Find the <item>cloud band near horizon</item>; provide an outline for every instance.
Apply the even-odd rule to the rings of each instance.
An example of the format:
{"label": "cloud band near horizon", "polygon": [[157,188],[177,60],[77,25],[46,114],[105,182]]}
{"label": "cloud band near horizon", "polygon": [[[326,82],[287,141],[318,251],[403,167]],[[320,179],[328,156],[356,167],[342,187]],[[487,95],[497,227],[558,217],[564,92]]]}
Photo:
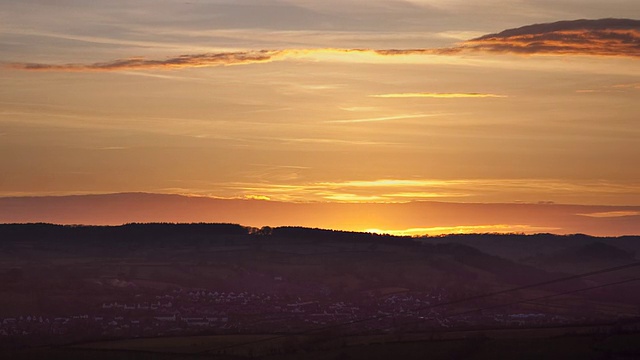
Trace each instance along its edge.
{"label": "cloud band near horizon", "polygon": [[599,20],[580,20],[531,25],[479,37],[448,48],[397,49],[333,48],[256,50],[182,55],[161,60],[138,57],[86,64],[49,64],[22,62],[6,64],[10,68],[22,70],[41,71],[107,71],[132,70],[175,69],[197,67],[224,66],[262,63],[292,59],[297,59],[319,54],[364,54],[380,56],[440,55],[444,56],[470,52],[497,53],[509,53],[527,55],[575,55],[627,57],[636,58],[640,57],[640,20],[622,19],[601,19]]}

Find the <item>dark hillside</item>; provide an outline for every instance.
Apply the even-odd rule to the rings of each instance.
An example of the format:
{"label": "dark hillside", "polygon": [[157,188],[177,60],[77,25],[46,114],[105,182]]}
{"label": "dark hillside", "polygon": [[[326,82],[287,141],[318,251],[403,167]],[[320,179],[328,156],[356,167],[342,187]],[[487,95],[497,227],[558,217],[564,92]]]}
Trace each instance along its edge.
{"label": "dark hillside", "polygon": [[[46,224],[9,224],[0,226],[0,348],[77,343],[115,339],[178,337],[188,342],[193,335],[222,336],[257,336],[261,334],[289,334],[337,325],[340,336],[360,334],[399,334],[446,330],[579,325],[610,322],[636,316],[640,293],[639,284],[627,281],[637,274],[637,267],[584,278],[579,276],[543,285],[535,285],[575,274],[578,269],[634,260],[630,254],[609,244],[609,240],[578,236],[469,235],[426,239],[296,227],[251,228],[233,224],[178,224],[158,223],[115,226],[65,226]],[[497,246],[514,248],[529,241],[537,248],[554,249],[564,241],[576,245],[526,263],[488,253]],[[314,347],[329,335],[335,337],[336,332],[320,333]],[[542,260],[568,264],[569,268],[552,267]],[[586,288],[597,289],[586,293],[573,291]],[[269,351],[281,351],[281,344]]]}

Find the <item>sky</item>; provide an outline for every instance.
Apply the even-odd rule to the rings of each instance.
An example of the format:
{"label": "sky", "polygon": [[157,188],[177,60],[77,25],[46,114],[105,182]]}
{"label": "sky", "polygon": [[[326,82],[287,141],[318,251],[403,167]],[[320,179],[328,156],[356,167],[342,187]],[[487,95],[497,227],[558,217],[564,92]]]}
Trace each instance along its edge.
{"label": "sky", "polygon": [[[127,193],[171,194],[274,203],[273,208],[246,220],[240,208],[233,219],[271,226],[275,204],[440,202],[462,204],[568,204],[586,206],[609,206],[606,217],[640,221],[640,16],[640,6],[636,0],[593,1],[589,0],[490,0],[479,2],[452,0],[136,0],[59,0],[0,0],[0,198]],[[473,226],[499,231],[509,210],[491,208],[499,215],[488,224],[468,216],[443,228]],[[386,230],[424,229],[426,225],[418,220]],[[606,233],[638,231],[609,224]],[[341,227],[320,218],[306,225]],[[351,217],[369,212],[364,207],[350,211]],[[348,230],[365,230],[363,225],[342,226]],[[516,226],[533,226],[521,218]],[[34,221],[28,215],[15,221]]]}

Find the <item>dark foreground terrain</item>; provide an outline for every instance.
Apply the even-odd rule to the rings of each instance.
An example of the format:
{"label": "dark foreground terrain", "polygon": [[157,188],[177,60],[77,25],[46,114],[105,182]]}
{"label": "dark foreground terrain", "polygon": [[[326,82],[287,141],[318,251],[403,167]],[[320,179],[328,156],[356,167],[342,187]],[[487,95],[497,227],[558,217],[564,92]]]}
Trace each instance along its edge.
{"label": "dark foreground terrain", "polygon": [[288,227],[254,229],[231,224],[134,224],[112,227],[28,224],[24,225],[0,225],[0,355],[4,358],[26,359],[47,358],[74,359],[215,359],[256,358],[279,359],[423,359],[555,359],[640,359],[640,264],[636,258],[640,237],[596,238],[583,235],[502,235],[490,234],[411,238]]}

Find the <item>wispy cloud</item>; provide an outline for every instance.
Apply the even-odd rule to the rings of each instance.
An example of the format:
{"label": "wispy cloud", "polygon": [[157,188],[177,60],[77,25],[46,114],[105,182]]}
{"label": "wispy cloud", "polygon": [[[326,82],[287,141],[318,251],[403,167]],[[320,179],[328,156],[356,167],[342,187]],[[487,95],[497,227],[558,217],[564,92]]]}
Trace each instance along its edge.
{"label": "wispy cloud", "polygon": [[268,196],[260,195],[247,195],[244,197],[248,200],[260,200],[267,201],[271,200]]}
{"label": "wispy cloud", "polygon": [[11,63],[5,65],[11,68],[24,70],[59,71],[112,71],[135,70],[173,69],[238,65],[262,63],[292,59],[305,59],[315,56],[320,56],[326,58],[348,54],[376,54],[377,50],[365,49],[346,49],[320,48],[318,49],[286,49],[219,52],[196,54],[187,54],[160,60],[141,57],[135,57],[95,63],[83,64],[53,64],[31,63]]}
{"label": "wispy cloud", "polygon": [[451,114],[442,114],[439,113],[435,114],[411,114],[391,116],[379,117],[365,118],[351,119],[331,120],[325,122],[327,123],[355,123],[372,122],[376,122],[396,120],[409,119],[431,117],[449,115]]}
{"label": "wispy cloud", "polygon": [[109,151],[118,150],[125,150],[129,149],[128,147],[118,146],[109,146],[107,147],[101,147],[97,149],[100,150],[105,150]]}
{"label": "wispy cloud", "polygon": [[50,64],[26,63],[15,63],[8,65],[14,69],[56,71],[104,71],[127,70],[162,69],[168,69],[230,65],[247,64],[271,61],[273,57],[277,55],[280,51],[261,50],[259,51],[228,52],[188,55],[183,55],[163,60],[156,60],[137,57],[135,58],[122,59],[106,62],[87,64],[64,64],[60,65]]}
{"label": "wispy cloud", "polygon": [[414,180],[410,179],[379,179],[375,180],[358,180],[339,182],[327,182],[319,183],[320,185],[332,187],[342,187],[365,188],[394,187],[400,187],[402,188],[420,186],[445,186],[455,184],[462,184],[468,182],[465,180],[439,180],[417,179]]}
{"label": "wispy cloud", "polygon": [[391,198],[399,198],[397,199],[407,198],[412,200],[429,199],[440,198],[444,198],[465,197],[470,195],[466,193],[456,192],[419,192],[413,191],[415,192],[402,192],[386,194],[384,195]]}
{"label": "wispy cloud", "polygon": [[392,93],[390,94],[384,94],[370,95],[370,97],[383,98],[443,98],[447,99],[456,98],[501,98],[508,97],[505,95],[494,94],[488,93]]}
{"label": "wispy cloud", "polygon": [[267,138],[258,138],[258,139],[272,142],[274,141],[286,143],[328,144],[343,145],[380,146],[399,145],[399,143],[388,142],[367,140],[348,139],[330,138],[292,138],[294,137],[288,138],[271,137]]}
{"label": "wispy cloud", "polygon": [[640,21],[625,19],[601,19],[599,20],[581,20],[532,25],[483,36],[463,42],[455,46],[442,48],[393,49],[349,48],[293,49],[256,50],[195,54],[188,54],[161,60],[136,57],[89,64],[47,64],[22,62],[9,64],[13,69],[52,71],[103,71],[157,69],[170,69],[264,63],[288,59],[298,59],[321,55],[325,59],[335,56],[342,57],[349,54],[371,55],[384,57],[393,56],[428,55],[455,55],[465,52],[574,55],[586,55],[640,57]]}
{"label": "wispy cloud", "polygon": [[640,90],[640,83],[621,83],[612,85],[604,86],[588,89],[580,89],[576,90],[576,93],[621,93],[634,92]]}
{"label": "wispy cloud", "polygon": [[341,107],[340,109],[345,111],[352,112],[367,112],[378,111],[381,109],[377,107],[367,106],[353,106],[351,107]]}
{"label": "wispy cloud", "polygon": [[578,214],[576,215],[596,218],[612,218],[623,217],[636,216],[640,216],[640,212],[638,211],[612,211],[608,212],[598,212],[594,213]]}
{"label": "wispy cloud", "polygon": [[606,182],[575,182],[545,179],[374,179],[372,180],[353,180],[334,182],[317,182],[286,184],[272,183],[248,183],[218,184],[218,188],[224,188],[236,197],[248,194],[257,194],[267,196],[274,200],[301,202],[312,201],[364,202],[396,202],[401,203],[428,199],[451,200],[459,201],[462,197],[469,201],[476,201],[492,194],[508,193],[512,201],[523,194],[530,197],[541,196],[562,199],[569,195],[589,193],[604,196],[615,194],[637,194],[640,189],[640,184],[622,184]]}
{"label": "wispy cloud", "polygon": [[155,48],[174,49],[178,48],[183,49],[194,48],[191,46],[180,44],[171,44],[159,41],[147,41],[129,40],[118,38],[96,36],[73,34],[69,34],[54,32],[35,31],[31,30],[5,28],[7,29],[3,29],[3,33],[11,35],[20,35],[35,36],[58,39],[79,41],[87,43],[126,46],[146,48]]}
{"label": "wispy cloud", "polygon": [[335,194],[329,194],[323,197],[327,200],[342,202],[381,202],[385,200],[384,196],[372,195],[364,195],[341,193]]}
{"label": "wispy cloud", "polygon": [[629,89],[640,90],[640,83],[636,82],[637,83],[631,83],[617,84],[612,86],[612,88],[619,89]]}

